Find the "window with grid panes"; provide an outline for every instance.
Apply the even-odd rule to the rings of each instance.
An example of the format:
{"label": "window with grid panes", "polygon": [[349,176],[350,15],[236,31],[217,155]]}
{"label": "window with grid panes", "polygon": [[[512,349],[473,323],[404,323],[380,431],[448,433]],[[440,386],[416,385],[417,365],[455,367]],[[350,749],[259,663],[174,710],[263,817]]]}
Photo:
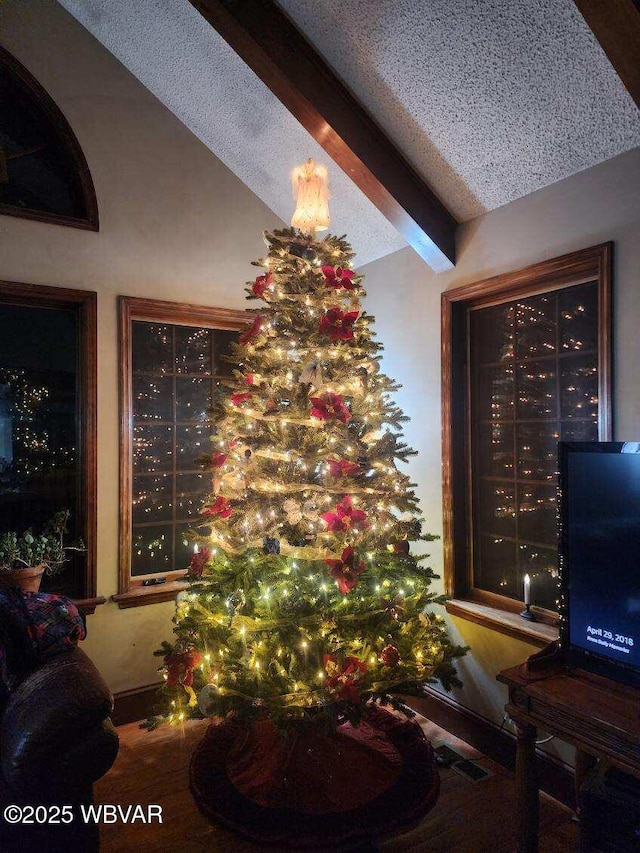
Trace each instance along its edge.
{"label": "window with grid panes", "polygon": [[[166,585],[168,595],[187,567],[194,547],[189,540],[189,530],[196,522],[204,500],[212,488],[211,472],[204,469],[198,459],[209,451],[211,430],[210,411],[216,384],[232,370],[224,358],[245,319],[242,313],[203,308],[200,323],[197,310],[189,305],[188,324],[179,321],[182,315],[179,305],[175,307],[175,322],[169,322],[171,303],[154,303],[145,306],[146,300],[123,299],[126,333],[122,335],[124,352],[122,376],[125,391],[122,445],[124,477],[129,472],[129,487],[120,490],[128,511],[123,514],[121,560],[121,588],[117,600],[130,593],[154,593],[157,601],[160,589]],[[160,305],[158,319],[153,319],[154,307]],[[219,328],[222,323],[236,328]]]}
{"label": "window with grid panes", "polygon": [[557,442],[611,439],[610,360],[610,244],[605,244],[443,294],[443,394],[445,418],[443,426],[445,577],[449,595],[516,611],[522,607],[524,575],[530,575],[532,604],[545,612],[557,610]]}
{"label": "window with grid panes", "polygon": [[187,568],[192,549],[187,536],[189,527],[198,515],[204,500],[211,490],[211,476],[198,465],[198,457],[209,451],[209,415],[214,385],[229,369],[221,357],[237,334],[230,331],[133,321],[132,327],[133,416],[132,421],[133,444],[132,535],[131,573],[133,577]]}
{"label": "window with grid panes", "polygon": [[531,577],[532,603],[550,610],[556,610],[557,546],[556,497],[558,440],[598,440],[598,304],[597,283],[594,282],[469,311],[469,342],[470,420],[474,587],[518,600],[522,595],[524,574]]}

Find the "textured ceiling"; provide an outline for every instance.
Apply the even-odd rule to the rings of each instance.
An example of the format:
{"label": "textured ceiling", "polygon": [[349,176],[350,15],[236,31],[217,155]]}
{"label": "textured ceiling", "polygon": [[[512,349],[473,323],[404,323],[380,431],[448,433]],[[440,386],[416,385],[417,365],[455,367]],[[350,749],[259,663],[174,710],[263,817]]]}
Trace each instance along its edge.
{"label": "textured ceiling", "polygon": [[[406,246],[405,240],[328,156],[307,132],[225,42],[186,0],[58,0],[61,4],[109,50],[269,207],[286,222],[290,220],[293,208],[290,174],[293,167],[311,157],[330,166],[332,233],[346,234],[357,253],[356,262],[363,264]],[[434,247],[433,268],[450,267],[438,250]]]}
{"label": "textured ceiling", "polygon": [[640,113],[572,0],[375,0],[278,0],[280,6],[288,13],[459,220],[467,220],[608,159],[640,144]]}
{"label": "textured ceiling", "polygon": [[[525,195],[640,144],[640,113],[571,0],[306,0],[278,1],[459,220],[466,220]],[[288,222],[292,207],[289,179],[291,167],[311,156],[324,163],[329,159],[309,135],[186,0],[58,0],[277,214]],[[362,265],[407,244],[337,166],[332,166],[332,232],[348,233]],[[435,247],[431,264],[437,271],[448,265]]]}

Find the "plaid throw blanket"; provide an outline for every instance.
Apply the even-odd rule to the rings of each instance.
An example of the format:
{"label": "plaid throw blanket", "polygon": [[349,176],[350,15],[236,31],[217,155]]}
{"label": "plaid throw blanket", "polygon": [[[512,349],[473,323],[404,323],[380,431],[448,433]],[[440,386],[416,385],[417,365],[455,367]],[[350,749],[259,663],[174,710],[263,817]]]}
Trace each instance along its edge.
{"label": "plaid throw blanket", "polygon": [[86,636],[86,626],[84,618],[70,600],[58,595],[42,593],[23,593],[16,589],[0,589],[0,712],[12,692],[27,674],[49,658],[75,645]]}

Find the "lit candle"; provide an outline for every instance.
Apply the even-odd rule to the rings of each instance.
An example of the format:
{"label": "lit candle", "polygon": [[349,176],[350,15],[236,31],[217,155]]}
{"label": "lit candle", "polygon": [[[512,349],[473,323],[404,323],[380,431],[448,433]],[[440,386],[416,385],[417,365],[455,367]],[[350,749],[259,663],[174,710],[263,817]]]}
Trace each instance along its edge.
{"label": "lit candle", "polygon": [[524,602],[525,606],[529,606],[531,602],[530,601],[530,588],[531,580],[529,575],[525,573],[524,580]]}
{"label": "lit candle", "polygon": [[199,548],[197,542],[195,545],[194,543],[193,552],[194,554],[198,554],[199,552]]}

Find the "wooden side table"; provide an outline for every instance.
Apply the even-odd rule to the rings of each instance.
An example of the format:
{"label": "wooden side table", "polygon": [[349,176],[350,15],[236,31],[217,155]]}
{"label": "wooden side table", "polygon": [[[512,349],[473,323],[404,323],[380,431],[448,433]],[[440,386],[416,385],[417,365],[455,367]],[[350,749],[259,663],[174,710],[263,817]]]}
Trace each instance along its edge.
{"label": "wooden side table", "polygon": [[501,671],[496,679],[509,687],[509,697],[505,710],[517,726],[516,778],[518,802],[518,853],[538,853],[538,815],[539,794],[535,763],[535,741],[539,728],[575,746],[577,750],[575,776],[576,793],[580,791],[586,771],[598,760],[605,760],[623,771],[640,778],[640,691],[579,670],[568,673],[546,675],[542,671],[529,676],[524,665]]}

